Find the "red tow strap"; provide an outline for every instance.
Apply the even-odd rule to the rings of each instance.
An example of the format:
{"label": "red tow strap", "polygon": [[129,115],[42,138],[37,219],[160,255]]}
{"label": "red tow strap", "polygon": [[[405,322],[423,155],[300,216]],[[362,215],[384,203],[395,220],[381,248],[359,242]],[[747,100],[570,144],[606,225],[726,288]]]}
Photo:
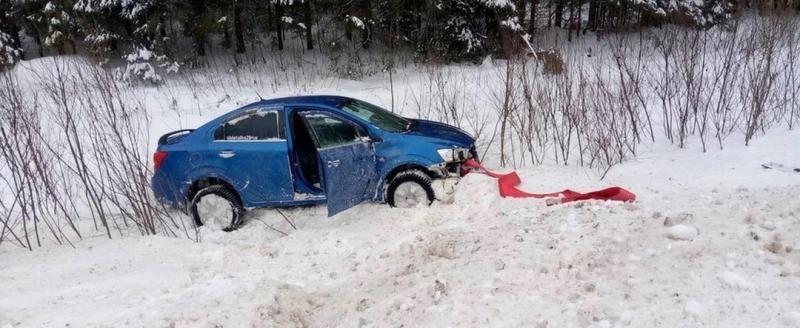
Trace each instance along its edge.
{"label": "red tow strap", "polygon": [[553,198],[552,200],[548,199],[547,203],[548,205],[568,203],[574,201],[594,199],[595,200],[608,200],[628,202],[635,201],[636,197],[632,192],[620,187],[612,187],[596,191],[585,193],[581,193],[566,189],[560,192],[539,194],[528,193],[517,188],[521,183],[519,176],[513,171],[505,174],[493,172],[487,169],[473,159],[469,159],[462,164],[462,169],[477,169],[489,176],[498,179],[499,190],[502,197],[523,198]]}

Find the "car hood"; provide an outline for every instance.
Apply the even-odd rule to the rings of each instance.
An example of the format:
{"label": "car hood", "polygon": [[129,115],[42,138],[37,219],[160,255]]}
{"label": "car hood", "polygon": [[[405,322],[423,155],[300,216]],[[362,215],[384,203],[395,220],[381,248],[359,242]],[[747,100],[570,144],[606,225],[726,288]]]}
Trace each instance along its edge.
{"label": "car hood", "polygon": [[422,136],[437,139],[447,143],[452,143],[453,146],[464,147],[471,147],[475,140],[468,134],[462,130],[452,126],[438,122],[423,120],[412,119],[412,124],[408,133],[412,135]]}

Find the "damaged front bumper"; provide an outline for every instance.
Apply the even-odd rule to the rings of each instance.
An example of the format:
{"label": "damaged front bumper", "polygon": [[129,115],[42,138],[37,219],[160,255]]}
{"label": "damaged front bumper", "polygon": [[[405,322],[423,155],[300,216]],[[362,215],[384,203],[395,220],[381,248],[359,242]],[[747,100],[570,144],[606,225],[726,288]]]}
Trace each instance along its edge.
{"label": "damaged front bumper", "polygon": [[439,150],[439,154],[444,161],[428,167],[428,170],[434,174],[434,178],[449,178],[454,176],[459,178],[464,175],[464,171],[461,169],[464,162],[470,159],[477,159],[477,153],[475,147],[473,146],[469,148],[459,148],[443,149]]}
{"label": "damaged front bumper", "polygon": [[429,172],[433,174],[432,186],[436,199],[445,203],[452,203],[456,185],[457,185],[464,173],[462,169],[462,165],[466,160],[478,157],[474,147],[467,149],[460,149],[454,148],[449,161],[442,162],[428,167]]}

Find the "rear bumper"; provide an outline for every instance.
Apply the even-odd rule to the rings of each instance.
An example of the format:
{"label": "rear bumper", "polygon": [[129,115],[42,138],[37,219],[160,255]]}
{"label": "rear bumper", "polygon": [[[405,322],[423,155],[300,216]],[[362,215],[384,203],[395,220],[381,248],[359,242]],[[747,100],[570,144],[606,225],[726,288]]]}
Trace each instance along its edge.
{"label": "rear bumper", "polygon": [[180,182],[170,177],[162,171],[157,171],[151,179],[151,185],[155,198],[160,202],[168,204],[179,208],[183,206],[185,193]]}

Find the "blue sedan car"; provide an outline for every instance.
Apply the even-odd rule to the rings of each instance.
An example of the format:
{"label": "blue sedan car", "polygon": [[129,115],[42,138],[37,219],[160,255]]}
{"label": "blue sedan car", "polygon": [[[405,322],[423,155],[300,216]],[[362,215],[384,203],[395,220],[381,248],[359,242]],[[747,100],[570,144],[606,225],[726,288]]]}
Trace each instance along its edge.
{"label": "blue sedan car", "polygon": [[159,200],[187,209],[198,226],[213,222],[216,227],[229,231],[241,225],[244,208],[294,206],[327,203],[328,216],[334,215],[367,200],[382,202],[398,207],[411,207],[431,204],[437,197],[432,186],[434,180],[460,176],[460,165],[467,159],[475,156],[474,139],[462,130],[437,122],[404,118],[364,101],[340,96],[301,96],[260,101],[232,111],[196,129],[175,131],[160,137],[154,159],[153,191]]}

